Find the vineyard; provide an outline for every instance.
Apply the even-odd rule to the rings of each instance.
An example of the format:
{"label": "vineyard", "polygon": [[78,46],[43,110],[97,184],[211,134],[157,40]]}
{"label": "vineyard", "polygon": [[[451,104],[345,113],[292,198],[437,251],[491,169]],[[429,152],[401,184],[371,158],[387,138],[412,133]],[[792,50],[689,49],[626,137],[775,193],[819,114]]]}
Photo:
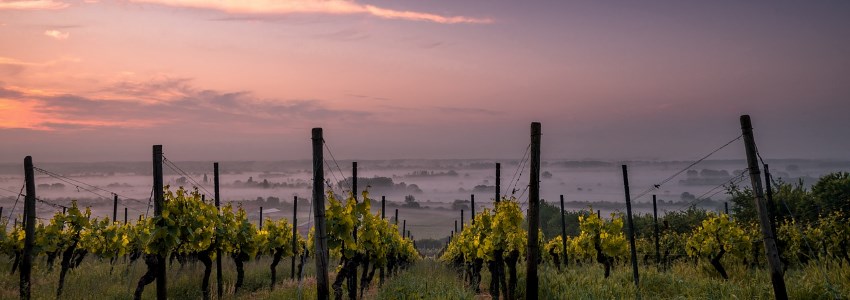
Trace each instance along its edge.
{"label": "vineyard", "polygon": [[[154,146],[152,214],[125,222],[92,216],[91,208],[81,208],[73,201],[49,218],[36,217],[34,205],[49,201],[37,198],[32,174],[35,169],[29,156],[25,161],[26,191],[21,222],[0,218],[7,226],[0,227],[0,252],[9,259],[0,262],[9,271],[0,276],[1,298],[72,299],[106,298],[113,299],[258,299],[262,298],[297,299],[469,299],[479,295],[495,299],[652,298],[739,298],[848,299],[850,286],[850,173],[838,172],[821,177],[809,190],[802,182],[794,184],[772,179],[766,164],[758,166],[750,132],[743,131],[750,165],[744,172],[719,187],[730,196],[733,210],[718,212],[697,208],[698,198],[681,211],[633,215],[630,202],[645,195],[706,158],[696,162],[633,198],[629,190],[627,167],[623,166],[626,212],[618,210],[604,217],[591,206],[582,211],[565,211],[562,196],[560,209],[539,198],[540,148],[540,123],[532,124],[532,141],[521,161],[528,159],[530,184],[517,195],[516,185],[526,163],[519,164],[506,194],[500,186],[500,164],[496,164],[496,188],[492,206],[476,206],[473,194],[468,220],[460,210],[460,222],[437,249],[418,248],[405,222],[399,229],[398,209],[394,218],[388,219],[383,197],[375,214],[368,188],[358,192],[356,162],[350,182],[325,180],[325,149],[331,153],[318,128],[313,131],[314,171],[309,232],[303,237],[295,220],[261,218],[259,224],[251,222],[243,206],[219,203],[218,163],[215,167],[215,194],[208,200],[203,187],[171,187],[162,185],[162,146]],[[766,195],[761,188],[760,166],[765,168]],[[754,187],[741,187],[748,171]],[[281,269],[289,271],[289,276],[278,276]],[[739,136],[706,157],[738,140]],[[347,191],[333,189],[347,185]],[[292,265],[281,264],[288,257]],[[572,226],[567,232],[567,217]]]}

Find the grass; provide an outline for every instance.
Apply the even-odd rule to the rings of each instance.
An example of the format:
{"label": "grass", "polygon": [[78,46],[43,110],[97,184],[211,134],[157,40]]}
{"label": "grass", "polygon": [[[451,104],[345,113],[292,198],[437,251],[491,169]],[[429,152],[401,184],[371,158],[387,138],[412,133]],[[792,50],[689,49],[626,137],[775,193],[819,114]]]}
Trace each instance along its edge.
{"label": "grass", "polygon": [[420,261],[396,277],[390,279],[378,291],[375,299],[382,299],[393,300],[398,299],[402,300],[407,299],[472,299],[476,295],[458,278],[457,273],[432,259],[425,259]]}
{"label": "grass", "polygon": [[[691,262],[679,262],[666,271],[655,267],[643,265],[639,266],[640,288],[635,288],[631,265],[621,264],[613,270],[610,278],[604,279],[601,266],[595,264],[573,265],[560,272],[552,265],[542,265],[540,269],[539,299],[634,299],[639,297],[645,299],[774,299],[769,273],[764,268],[754,269],[737,264],[727,266],[730,280],[724,280],[710,267],[701,263],[696,266]],[[846,299],[850,293],[850,266],[828,263],[829,270],[825,272],[815,264],[789,269],[785,275],[785,282],[790,299]],[[524,266],[520,270],[519,295],[525,295],[524,278]],[[829,285],[823,274],[827,274]],[[830,285],[834,290],[830,292]]]}
{"label": "grass", "polygon": [[[736,264],[728,264],[729,280],[723,280],[708,266],[691,262],[678,262],[667,271],[644,265],[640,266],[640,288],[634,287],[630,265],[620,264],[615,267],[610,278],[604,279],[601,266],[597,264],[570,265],[561,272],[549,263],[540,266],[539,299],[636,299],[639,292],[642,299],[773,299],[773,294],[768,273],[763,269],[752,269]],[[463,299],[488,298],[489,272],[484,267],[481,284],[482,294],[476,296],[456,271],[432,259],[424,259],[395,277],[389,278],[380,289],[375,284],[366,294],[366,299]],[[222,299],[316,299],[313,261],[305,263],[305,279],[300,283],[289,279],[289,259],[282,261],[278,269],[278,281],[274,290],[270,290],[269,258],[247,261],[244,288],[234,295],[235,267],[230,259],[223,259],[225,295]],[[119,261],[111,271],[110,263],[89,257],[78,269],[71,271],[67,277],[63,299],[131,299],[137,282],[146,269],[141,261],[131,265]],[[814,264],[790,268],[784,275],[790,299],[847,299],[850,294],[850,264],[841,265],[833,261],[819,266]],[[181,268],[176,264],[168,268],[168,292],[171,299],[201,299],[200,284],[203,267],[200,263]],[[38,257],[33,272],[33,299],[54,299],[58,278],[58,265],[51,273],[46,270],[43,257]],[[8,259],[0,259],[0,299],[17,299],[19,274],[9,275],[11,263]],[[517,291],[521,298],[525,295],[525,266],[521,264],[518,268],[519,276]],[[154,299],[156,285],[150,284],[145,290],[143,299]],[[210,281],[215,292],[215,271]],[[335,264],[331,262],[331,281]]]}
{"label": "grass", "polygon": [[[139,278],[146,272],[146,265],[140,260],[132,264],[118,262],[112,269],[109,262],[87,257],[79,268],[70,271],[66,278],[63,299],[131,299]],[[278,295],[287,299],[296,299],[299,291],[298,282],[290,279],[290,260],[287,258],[278,265],[278,281],[274,291],[270,291],[270,258],[262,258],[246,262],[243,287],[237,295],[232,292],[236,277],[235,266],[230,258],[222,259],[224,294],[223,299],[261,299],[274,298]],[[168,268],[167,282],[169,299],[199,299],[203,297],[200,288],[203,267],[202,263],[188,264],[182,268],[176,263]],[[36,258],[32,276],[33,284],[32,293],[33,299],[56,299],[55,293],[58,284],[59,266],[55,266],[53,271],[47,272],[43,256]],[[10,276],[11,263],[9,259],[0,259],[0,299],[18,299],[19,272]],[[307,261],[304,266],[305,279],[300,290],[304,299],[315,299],[315,282],[313,278],[315,271],[313,261]],[[143,299],[154,299],[156,287],[154,283],[145,287]],[[210,280],[214,300],[216,292],[216,274],[214,265]]]}

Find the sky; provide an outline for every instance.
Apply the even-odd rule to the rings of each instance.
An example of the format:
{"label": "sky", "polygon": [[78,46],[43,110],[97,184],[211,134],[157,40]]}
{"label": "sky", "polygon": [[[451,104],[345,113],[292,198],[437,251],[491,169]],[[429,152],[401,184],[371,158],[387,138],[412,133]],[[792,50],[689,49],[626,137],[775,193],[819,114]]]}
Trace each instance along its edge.
{"label": "sky", "polygon": [[[325,139],[338,159],[455,158],[520,159],[529,142],[529,124],[534,121],[542,122],[543,159],[673,160],[698,158],[740,134],[739,115],[751,114],[760,151],[771,158],[850,159],[850,17],[850,1],[607,1],[407,0],[130,0],[114,1],[0,0],[0,162],[19,162],[28,154],[38,161],[150,161],[151,145],[160,143],[171,160],[274,160],[307,159],[311,156],[310,128],[324,127]],[[718,154],[720,158],[744,158],[741,143]]]}

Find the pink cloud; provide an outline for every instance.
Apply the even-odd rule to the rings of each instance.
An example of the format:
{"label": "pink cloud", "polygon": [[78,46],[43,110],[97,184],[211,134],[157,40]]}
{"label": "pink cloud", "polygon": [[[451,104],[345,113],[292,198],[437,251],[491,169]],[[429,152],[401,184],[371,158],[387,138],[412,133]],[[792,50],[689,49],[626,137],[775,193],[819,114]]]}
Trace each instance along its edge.
{"label": "pink cloud", "polygon": [[47,30],[43,34],[47,36],[58,40],[65,40],[69,38],[71,33],[67,32],[63,32],[58,30]]}
{"label": "pink cloud", "polygon": [[61,1],[45,0],[16,0],[6,1],[0,0],[0,10],[54,10],[66,8],[69,4]]}
{"label": "pink cloud", "polygon": [[364,14],[386,19],[394,19],[414,21],[424,21],[445,24],[469,23],[474,24],[486,24],[494,22],[488,18],[478,18],[462,16],[445,16],[436,14],[421,12],[396,10],[383,8],[371,5],[360,4],[353,1],[339,0],[294,0],[284,1],[262,0],[129,0],[138,3],[147,3],[178,7],[215,10],[235,14],[292,14],[303,13],[326,14]]}
{"label": "pink cloud", "polygon": [[293,122],[302,122],[314,120],[339,120],[349,118],[354,119],[371,116],[369,112],[332,108],[323,101],[314,99],[263,99],[245,91],[225,92],[194,87],[189,79],[165,77],[136,82],[126,81],[111,85],[97,92],[82,94],[0,84],[0,115],[7,116],[0,121],[0,129],[19,128],[38,130],[71,130],[101,128],[147,128],[191,124],[206,128],[225,124],[222,129],[232,130],[242,124],[246,128],[273,128],[282,124],[282,120]]}

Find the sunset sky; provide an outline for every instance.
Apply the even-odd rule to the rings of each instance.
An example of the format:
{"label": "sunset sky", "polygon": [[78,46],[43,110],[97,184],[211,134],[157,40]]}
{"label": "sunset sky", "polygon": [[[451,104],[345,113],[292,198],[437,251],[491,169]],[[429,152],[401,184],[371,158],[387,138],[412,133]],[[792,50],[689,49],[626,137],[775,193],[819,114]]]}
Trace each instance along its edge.
{"label": "sunset sky", "polygon": [[[772,158],[850,159],[850,1],[604,1],[380,0],[134,0],[124,1],[0,0],[0,162],[20,162],[27,154],[39,161],[150,160],[151,144],[163,144],[169,158],[179,160],[277,160],[310,158],[310,127],[322,127],[337,159],[415,158],[520,158],[527,144],[530,121],[543,123],[543,159],[695,159],[740,134],[738,116],[752,114],[759,151]],[[743,158],[743,145],[720,155],[729,158]]]}

